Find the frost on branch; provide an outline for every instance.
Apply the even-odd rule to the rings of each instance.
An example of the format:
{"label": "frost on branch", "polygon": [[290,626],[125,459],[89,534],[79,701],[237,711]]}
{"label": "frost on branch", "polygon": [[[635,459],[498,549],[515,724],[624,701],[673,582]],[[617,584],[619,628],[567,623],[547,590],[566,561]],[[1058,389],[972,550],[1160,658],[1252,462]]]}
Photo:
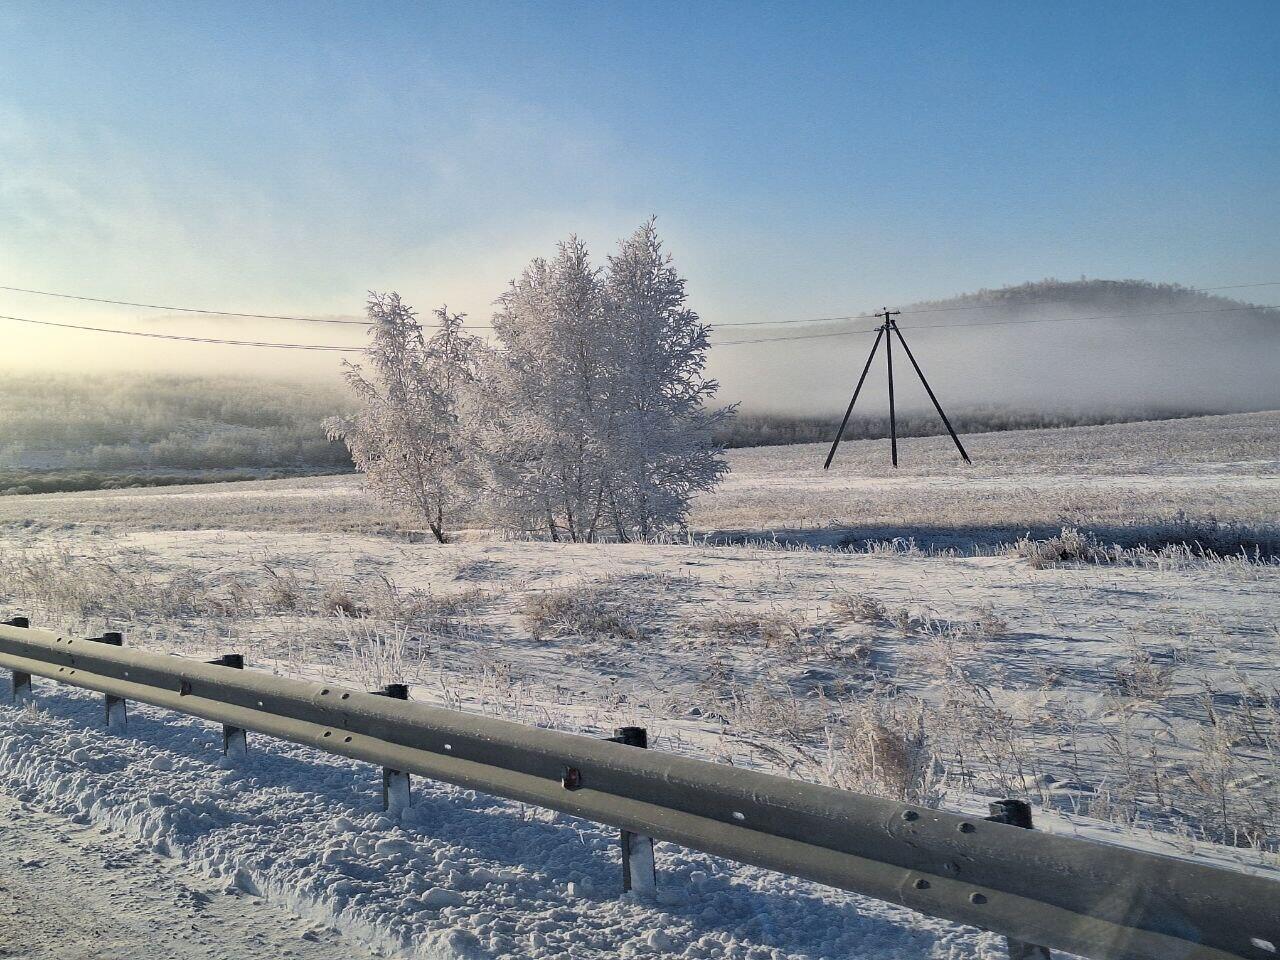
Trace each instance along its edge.
{"label": "frost on branch", "polygon": [[466,393],[476,378],[482,343],[462,332],[463,317],[442,307],[434,312],[439,330],[427,339],[413,310],[395,293],[371,294],[367,305],[371,342],[365,353],[367,367],[346,362],[346,380],[362,406],[355,416],[326,422],[329,438],[344,440],[356,465],[379,498],[424,520],[440,543],[446,540],[446,525],[475,501],[478,484],[473,440],[467,436]]}

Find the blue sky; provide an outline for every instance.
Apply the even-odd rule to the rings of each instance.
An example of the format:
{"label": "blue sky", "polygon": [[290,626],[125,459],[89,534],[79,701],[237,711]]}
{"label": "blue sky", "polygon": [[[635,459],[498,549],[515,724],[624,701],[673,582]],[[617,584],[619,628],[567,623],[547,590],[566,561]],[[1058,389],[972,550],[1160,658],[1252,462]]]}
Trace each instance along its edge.
{"label": "blue sky", "polygon": [[[616,238],[653,213],[689,283],[695,306],[711,321],[800,317],[850,311],[1050,276],[1140,277],[1211,285],[1280,278],[1280,2],[1254,3],[988,3],[108,4],[9,3],[0,8],[0,283],[115,297],[266,311],[353,313],[369,288],[397,288],[424,309],[443,300],[479,318],[519,267],[572,231],[583,235],[601,260]],[[55,318],[137,317],[4,294],[0,312]]]}

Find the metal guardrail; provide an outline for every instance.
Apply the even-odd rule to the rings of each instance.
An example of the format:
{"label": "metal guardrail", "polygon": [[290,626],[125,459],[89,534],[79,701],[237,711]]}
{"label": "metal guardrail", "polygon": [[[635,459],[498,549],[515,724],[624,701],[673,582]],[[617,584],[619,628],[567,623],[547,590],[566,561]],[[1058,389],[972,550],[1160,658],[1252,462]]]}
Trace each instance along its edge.
{"label": "metal guardrail", "polygon": [[120,701],[138,701],[352,758],[619,827],[637,836],[651,837],[899,904],[932,916],[992,930],[1011,938],[1102,960],[1274,960],[1280,947],[1280,882],[1250,874],[1077,838],[1054,835],[713,763],[326,685],[140,651],[26,627],[0,626],[0,667],[13,671],[15,694],[30,690],[30,677],[43,677],[98,692]]}

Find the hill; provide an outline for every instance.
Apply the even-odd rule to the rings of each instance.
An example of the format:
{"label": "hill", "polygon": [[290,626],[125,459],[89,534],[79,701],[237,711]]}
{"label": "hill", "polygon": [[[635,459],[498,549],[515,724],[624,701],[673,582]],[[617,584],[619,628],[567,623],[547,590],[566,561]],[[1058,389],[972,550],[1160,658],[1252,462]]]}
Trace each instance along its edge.
{"label": "hill", "polygon": [[[1181,413],[1208,414],[1280,407],[1280,385],[1275,359],[1280,348],[1280,310],[1178,285],[1134,280],[1047,280],[904,305],[898,323],[948,411],[994,408],[1046,415],[1071,414],[1066,423],[1119,415],[1130,419]],[[720,378],[726,399],[741,401],[747,411],[829,416],[844,408],[872,342],[877,321],[869,315],[836,322],[758,330],[758,338],[786,337],[777,344],[729,345],[742,331],[723,329],[716,339],[727,345],[713,356],[713,372]],[[877,418],[886,414],[883,358],[873,366],[858,411]],[[928,400],[908,367],[899,370],[899,405],[907,411],[928,409]]]}
{"label": "hill", "polygon": [[904,308],[907,313],[944,308],[972,308],[990,314],[1006,313],[1018,318],[1047,307],[1072,307],[1082,315],[1086,312],[1114,314],[1119,323],[1145,313],[1204,309],[1238,312],[1249,320],[1271,325],[1273,331],[1280,325],[1280,309],[1248,303],[1209,291],[1204,291],[1174,283],[1157,283],[1134,279],[1115,280],[1085,279],[1070,281],[1047,279],[994,289],[984,289],[942,300],[917,302]]}

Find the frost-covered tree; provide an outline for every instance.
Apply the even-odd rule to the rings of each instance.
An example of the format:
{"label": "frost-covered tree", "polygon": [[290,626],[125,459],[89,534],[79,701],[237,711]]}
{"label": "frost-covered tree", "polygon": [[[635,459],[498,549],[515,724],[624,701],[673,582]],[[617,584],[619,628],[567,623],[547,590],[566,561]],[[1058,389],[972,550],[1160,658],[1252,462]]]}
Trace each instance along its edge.
{"label": "frost-covered tree", "polygon": [[606,507],[618,538],[626,539],[633,533],[646,537],[660,528],[684,523],[693,494],[712,488],[728,469],[713,433],[717,425],[732,414],[732,408],[711,408],[718,384],[704,375],[710,330],[686,304],[685,284],[664,252],[652,218],[619,244],[617,253],[608,258],[605,279],[605,308],[615,381],[610,390],[612,418]]}
{"label": "frost-covered tree", "polygon": [[601,282],[584,246],[575,236],[562,243],[553,260],[535,259],[502,297],[492,323],[502,351],[488,371],[491,506],[501,522],[530,532],[541,529],[554,539],[593,540],[602,518],[611,376]]}
{"label": "frost-covered tree", "polygon": [[364,354],[368,368],[345,361],[346,379],[361,405],[353,417],[327,421],[329,437],[346,442],[357,469],[365,473],[370,486],[378,497],[423,519],[439,542],[446,542],[446,524],[476,500],[479,484],[474,439],[469,433],[468,399],[484,344],[463,332],[463,315],[450,314],[445,306],[433,312],[439,329],[428,339],[414,312],[395,292],[370,295],[367,306],[371,341]]}
{"label": "frost-covered tree", "polygon": [[541,529],[555,539],[592,540],[606,532],[625,540],[684,522],[692,495],[713,486],[727,469],[711,430],[729,411],[708,409],[717,385],[703,376],[708,340],[708,330],[685,304],[684,283],[664,253],[651,220],[621,245],[604,274],[591,265],[585,246],[575,237],[561,244],[553,260],[535,260],[500,300],[493,327],[502,348],[488,376],[492,504],[502,523],[531,532]]}

